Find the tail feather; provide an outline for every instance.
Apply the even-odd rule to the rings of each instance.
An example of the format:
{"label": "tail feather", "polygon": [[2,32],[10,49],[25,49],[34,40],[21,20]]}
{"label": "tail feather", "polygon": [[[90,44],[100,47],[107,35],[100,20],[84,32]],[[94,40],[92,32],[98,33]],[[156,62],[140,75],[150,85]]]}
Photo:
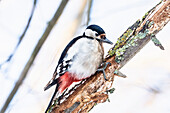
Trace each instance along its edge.
{"label": "tail feather", "polygon": [[[45,91],[54,85],[58,83],[58,79],[56,79],[52,81],[52,83],[49,82],[44,88],[44,92]],[[49,85],[49,83],[50,83],[50,84]]]}
{"label": "tail feather", "polygon": [[45,88],[43,89],[46,90],[50,88],[50,87],[56,84],[57,84],[56,87],[56,88],[53,95],[47,108],[45,112],[46,113],[48,112],[48,110],[52,104],[54,97],[55,99],[56,94],[60,94],[74,82],[80,81],[74,78],[75,77],[70,76],[70,74],[71,73],[67,72],[65,74],[56,79],[52,81],[52,83],[49,82]]}
{"label": "tail feather", "polygon": [[45,112],[46,113],[48,113],[48,111],[50,107],[52,104],[53,100],[55,97],[55,96],[59,94],[58,89],[58,84],[56,87],[53,95],[47,108]]}

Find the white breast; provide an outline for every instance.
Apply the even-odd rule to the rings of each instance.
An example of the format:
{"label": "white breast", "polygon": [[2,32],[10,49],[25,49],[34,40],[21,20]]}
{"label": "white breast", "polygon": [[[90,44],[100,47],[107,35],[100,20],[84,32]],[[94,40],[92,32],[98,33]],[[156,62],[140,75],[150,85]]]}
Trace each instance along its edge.
{"label": "white breast", "polygon": [[97,69],[102,62],[103,58],[103,50],[101,46],[98,41],[94,39],[94,40],[89,39],[85,38],[80,38],[82,39],[77,40],[75,44],[70,48],[68,52],[68,56],[65,57],[65,59],[73,59],[73,61],[70,68],[67,70],[75,75],[74,76],[76,75],[76,78],[79,79],[83,79],[88,77],[95,73]]}

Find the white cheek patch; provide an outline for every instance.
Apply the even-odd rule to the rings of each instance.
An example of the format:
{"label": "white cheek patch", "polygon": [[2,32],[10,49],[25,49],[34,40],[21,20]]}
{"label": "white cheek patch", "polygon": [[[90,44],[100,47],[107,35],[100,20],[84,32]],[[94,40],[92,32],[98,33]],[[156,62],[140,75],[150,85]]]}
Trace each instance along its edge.
{"label": "white cheek patch", "polygon": [[91,37],[96,38],[96,35],[94,35],[98,32],[94,31],[90,30],[92,29],[86,29],[85,31],[85,35]]}

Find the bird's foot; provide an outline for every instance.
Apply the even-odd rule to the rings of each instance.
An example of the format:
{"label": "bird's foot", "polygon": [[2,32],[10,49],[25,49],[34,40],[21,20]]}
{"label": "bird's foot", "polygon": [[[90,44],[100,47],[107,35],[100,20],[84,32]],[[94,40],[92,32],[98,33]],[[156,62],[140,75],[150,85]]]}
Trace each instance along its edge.
{"label": "bird's foot", "polygon": [[100,65],[104,67],[101,68],[96,70],[99,72],[102,71],[103,73],[104,78],[107,82],[108,80],[106,77],[105,70],[109,64],[110,65],[112,64],[109,62],[104,62]]}

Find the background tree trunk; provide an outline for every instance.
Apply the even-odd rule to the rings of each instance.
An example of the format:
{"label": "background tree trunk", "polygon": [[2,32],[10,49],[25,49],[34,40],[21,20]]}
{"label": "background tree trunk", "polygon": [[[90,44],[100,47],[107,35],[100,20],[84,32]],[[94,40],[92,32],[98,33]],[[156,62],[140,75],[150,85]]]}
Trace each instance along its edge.
{"label": "background tree trunk", "polygon": [[[52,29],[56,23],[63,11],[68,1],[69,0],[63,0],[60,5],[55,14],[49,23],[45,31],[40,39],[38,43],[33,51],[32,55],[31,56],[25,66],[20,76],[13,89],[6,100],[6,101],[1,110],[0,113],[4,113],[6,110],[11,101],[18,90],[22,83],[26,77],[28,72],[32,65],[36,57],[45,41],[50,33]],[[33,12],[35,7],[35,5],[33,8]],[[21,37],[20,42],[22,39]],[[35,1],[34,4],[36,3]],[[32,16],[31,17],[32,19]],[[27,28],[26,29],[27,31]]]}

